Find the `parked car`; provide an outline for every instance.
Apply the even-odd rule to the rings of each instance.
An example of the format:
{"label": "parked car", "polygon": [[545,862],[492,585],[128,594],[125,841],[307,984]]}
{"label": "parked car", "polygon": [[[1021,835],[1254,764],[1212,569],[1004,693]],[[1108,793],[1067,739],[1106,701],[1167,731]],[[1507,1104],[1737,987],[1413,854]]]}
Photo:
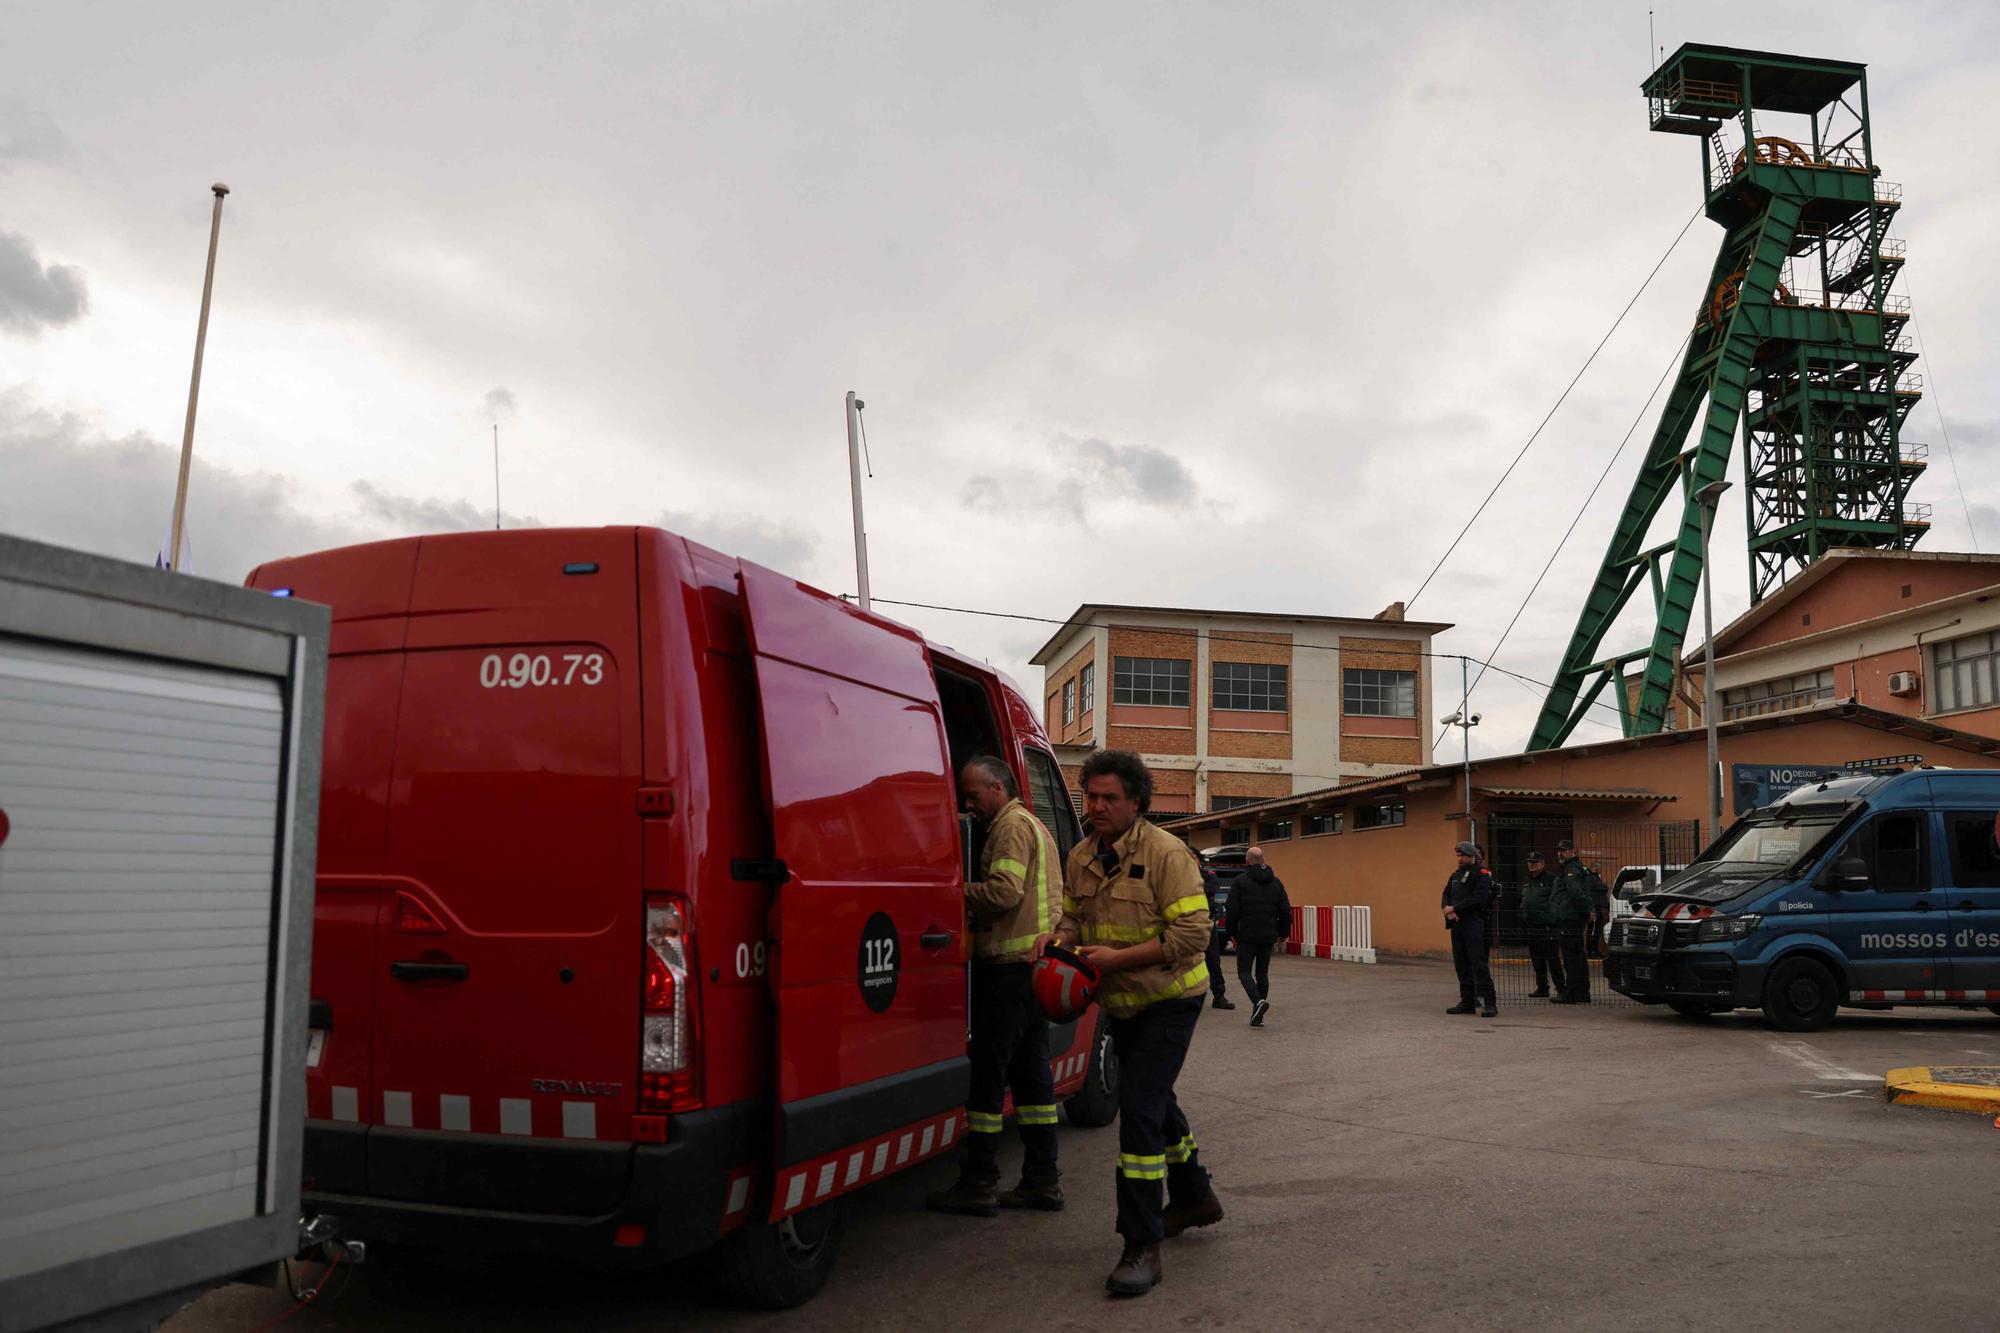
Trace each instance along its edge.
{"label": "parked car", "polygon": [[1247,867],[1248,844],[1233,844],[1216,848],[1202,850],[1198,853],[1206,867],[1216,875],[1218,884],[1215,894],[1213,917],[1215,932],[1224,954],[1233,954],[1234,949],[1223,929],[1230,897],[1235,881]]}

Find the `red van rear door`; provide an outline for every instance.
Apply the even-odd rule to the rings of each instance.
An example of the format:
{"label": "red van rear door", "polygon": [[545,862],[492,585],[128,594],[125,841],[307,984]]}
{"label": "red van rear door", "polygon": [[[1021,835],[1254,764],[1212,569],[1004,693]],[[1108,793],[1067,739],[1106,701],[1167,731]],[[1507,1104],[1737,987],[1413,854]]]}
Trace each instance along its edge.
{"label": "red van rear door", "polygon": [[946,1150],[958,1134],[967,1081],[963,914],[955,788],[934,681],[922,640],[915,633],[750,562],[740,563],[745,609],[758,680],[767,797],[779,867],[766,867],[776,886],[772,914],[777,1012],[778,1155],[772,1217],[782,1216]]}
{"label": "red van rear door", "polygon": [[[631,530],[593,529],[424,539],[412,587],[384,866],[388,882],[375,956],[374,1101],[362,1118],[378,1127],[577,1140],[628,1140],[638,1053],[641,920],[638,822],[634,816],[639,746],[636,578]],[[479,1172],[424,1171],[405,1140],[377,1133],[368,1152],[373,1194],[473,1205],[523,1199],[520,1182],[478,1180]],[[605,1206],[623,1187],[621,1164],[608,1163],[605,1181],[574,1182],[569,1211]]]}

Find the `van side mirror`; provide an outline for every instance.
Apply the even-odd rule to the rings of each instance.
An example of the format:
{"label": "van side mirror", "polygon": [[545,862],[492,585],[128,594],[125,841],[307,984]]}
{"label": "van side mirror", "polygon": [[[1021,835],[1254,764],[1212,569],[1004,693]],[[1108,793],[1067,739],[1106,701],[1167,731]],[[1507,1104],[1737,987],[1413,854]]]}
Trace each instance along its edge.
{"label": "van side mirror", "polygon": [[1834,891],[1860,891],[1868,889],[1872,883],[1868,863],[1862,857],[1844,856],[1835,861],[1824,878],[1824,887]]}
{"label": "van side mirror", "polygon": [[1615,880],[1614,887],[1622,889],[1625,885],[1636,882],[1644,882],[1648,877],[1648,872],[1641,868],[1628,868],[1618,874]]}

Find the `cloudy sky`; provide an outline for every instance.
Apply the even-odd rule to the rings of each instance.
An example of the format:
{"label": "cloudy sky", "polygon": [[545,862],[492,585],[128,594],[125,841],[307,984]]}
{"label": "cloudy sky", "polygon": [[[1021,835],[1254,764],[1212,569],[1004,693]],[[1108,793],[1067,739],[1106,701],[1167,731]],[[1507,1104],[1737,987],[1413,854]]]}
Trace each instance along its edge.
{"label": "cloudy sky", "polygon": [[[1644,5],[371,5],[209,5],[95,4],[12,6],[0,55],[0,529],[149,562],[165,545],[214,180],[229,183],[189,510],[194,571],[233,582],[268,556],[492,521],[491,425],[501,426],[503,510],[514,524],[660,523],[840,591],[853,587],[841,395],[865,396],[875,476],[866,492],[876,595],[1059,618],[1084,599],[1366,616],[1411,595],[1699,202],[1695,141],[1646,133]],[[1910,280],[1931,394],[1905,432],[1933,446],[1934,550],[2000,542],[2000,385],[1990,373],[2000,146],[1987,114],[2000,88],[2000,17],[1971,5],[1754,4],[1656,3],[1657,42],[1705,41],[1869,61],[1877,161],[1905,188]],[[1485,658],[1673,356],[1719,237],[1700,220],[1411,615],[1457,623],[1438,647]],[[1653,422],[1650,411],[1498,660],[1530,678],[1550,676]],[[906,619],[1035,683],[1036,623],[911,610]],[[1518,749],[1538,705],[1534,691],[1496,676],[1479,690],[1482,750]],[[1740,506],[1718,528],[1718,614],[1747,604]],[[1942,459],[1941,404],[1967,503]]]}

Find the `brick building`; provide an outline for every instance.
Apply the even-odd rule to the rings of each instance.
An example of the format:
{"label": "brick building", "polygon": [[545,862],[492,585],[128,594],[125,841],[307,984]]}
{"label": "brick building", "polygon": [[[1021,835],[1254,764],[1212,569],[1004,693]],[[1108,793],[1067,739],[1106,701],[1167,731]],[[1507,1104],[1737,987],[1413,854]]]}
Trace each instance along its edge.
{"label": "brick building", "polygon": [[[1201,849],[1256,840],[1297,905],[1367,907],[1372,923],[1371,947],[1382,953],[1425,954],[1449,950],[1438,908],[1440,889],[1455,865],[1452,846],[1465,836],[1467,771],[1447,763],[1177,821],[1173,829]],[[1706,826],[1705,735],[1696,729],[1612,740],[1548,751],[1475,760],[1469,768],[1474,831],[1503,887],[1520,883],[1528,849],[1551,853],[1558,839],[1572,838],[1589,864],[1609,882],[1623,865],[1682,865],[1714,835]],[[1922,764],[1963,768],[2000,768],[2000,740],[1856,704],[1825,703],[1730,721],[1719,726],[1720,759],[1726,771],[1804,775]]]}
{"label": "brick building", "polygon": [[1450,625],[1404,620],[1400,602],[1371,619],[1085,604],[1033,656],[1044,671],[1045,726],[1074,789],[1078,765],[1094,748],[1123,748],[1140,752],[1156,775],[1155,810],[1161,813],[1208,812],[1431,762],[1430,654],[1432,637]]}
{"label": "brick building", "polygon": [[[1957,730],[2000,738],[2000,556],[1957,553],[1835,549],[1716,634],[1718,707],[1723,721],[1795,710],[1834,700],[1852,701],[1886,713],[1934,721]],[[1674,706],[1674,726],[1701,727],[1703,653],[1696,652],[1687,663]]]}

